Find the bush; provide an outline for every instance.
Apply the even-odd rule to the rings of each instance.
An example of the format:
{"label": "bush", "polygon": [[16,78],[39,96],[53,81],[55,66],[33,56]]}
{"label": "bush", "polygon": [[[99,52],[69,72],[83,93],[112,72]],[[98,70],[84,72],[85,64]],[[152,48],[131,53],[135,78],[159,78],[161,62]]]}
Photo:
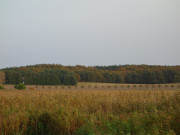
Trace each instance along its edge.
{"label": "bush", "polygon": [[26,89],[26,86],[24,84],[20,83],[16,85],[15,84],[15,89],[21,90]]}
{"label": "bush", "polygon": [[4,88],[3,85],[0,85],[0,89],[3,89]]}

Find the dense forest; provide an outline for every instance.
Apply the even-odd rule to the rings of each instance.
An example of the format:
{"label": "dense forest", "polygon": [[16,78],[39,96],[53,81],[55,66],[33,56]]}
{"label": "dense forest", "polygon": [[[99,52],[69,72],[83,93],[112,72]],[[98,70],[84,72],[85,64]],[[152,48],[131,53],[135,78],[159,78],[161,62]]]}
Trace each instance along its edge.
{"label": "dense forest", "polygon": [[79,65],[73,66],[66,66],[54,64],[39,64],[41,65],[36,65],[21,67],[16,67],[1,69],[1,71],[4,71],[5,75],[5,82],[3,83],[10,84],[15,84],[23,82],[26,84],[45,85],[76,85],[78,81],[83,82],[95,82],[116,83],[124,83],[143,84],[147,84],[170,83],[175,83],[180,82],[180,66],[162,66],[140,65],[118,65],[104,66],[100,66],[88,67]]}

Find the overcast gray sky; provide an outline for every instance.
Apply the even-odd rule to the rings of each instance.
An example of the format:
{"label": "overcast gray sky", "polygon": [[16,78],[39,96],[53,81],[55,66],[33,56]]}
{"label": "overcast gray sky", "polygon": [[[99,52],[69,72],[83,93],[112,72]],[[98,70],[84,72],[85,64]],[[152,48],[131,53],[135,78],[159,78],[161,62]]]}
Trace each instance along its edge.
{"label": "overcast gray sky", "polygon": [[180,65],[180,0],[0,0],[0,68],[15,66],[21,66],[44,63],[51,64],[51,63],[67,65],[77,65],[77,64],[90,66],[95,65],[129,64],[142,64],[175,65]]}

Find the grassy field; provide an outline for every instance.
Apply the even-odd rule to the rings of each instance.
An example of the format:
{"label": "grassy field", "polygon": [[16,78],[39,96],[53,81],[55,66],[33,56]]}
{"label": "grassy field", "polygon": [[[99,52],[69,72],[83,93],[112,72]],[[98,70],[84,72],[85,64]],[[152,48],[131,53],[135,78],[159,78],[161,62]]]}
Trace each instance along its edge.
{"label": "grassy field", "polygon": [[[30,90],[48,90],[52,89],[61,90],[67,89],[72,90],[180,90],[180,83],[164,84],[124,84],[106,83],[102,83],[80,82],[75,86],[64,86],[60,85],[52,86],[54,85],[49,86],[47,85],[26,85],[27,89]],[[4,89],[15,89],[14,86],[15,85],[4,85]]]}
{"label": "grassy field", "polygon": [[20,90],[22,91],[14,90],[0,90],[0,134],[5,135],[22,135],[26,134],[31,135],[97,135],[171,135],[180,134],[180,91],[178,90],[127,90],[126,91],[120,90],[67,90],[58,90],[51,88],[51,90]]}

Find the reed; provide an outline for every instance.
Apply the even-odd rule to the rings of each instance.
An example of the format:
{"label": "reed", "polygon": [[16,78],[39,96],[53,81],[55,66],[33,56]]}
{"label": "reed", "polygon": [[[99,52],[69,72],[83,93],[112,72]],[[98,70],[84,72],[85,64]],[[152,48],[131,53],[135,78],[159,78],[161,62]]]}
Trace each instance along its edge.
{"label": "reed", "polygon": [[101,135],[112,134],[116,135],[123,134],[153,134],[179,134],[180,132],[179,120],[180,106],[180,91],[150,90],[152,91],[144,90],[145,91],[131,90],[122,91],[116,90],[54,90],[28,90],[24,91],[10,90],[0,90],[0,134],[9,135],[16,134],[20,135],[28,134],[32,135],[36,134],[40,135],[49,134],[70,134],[103,134]]}

